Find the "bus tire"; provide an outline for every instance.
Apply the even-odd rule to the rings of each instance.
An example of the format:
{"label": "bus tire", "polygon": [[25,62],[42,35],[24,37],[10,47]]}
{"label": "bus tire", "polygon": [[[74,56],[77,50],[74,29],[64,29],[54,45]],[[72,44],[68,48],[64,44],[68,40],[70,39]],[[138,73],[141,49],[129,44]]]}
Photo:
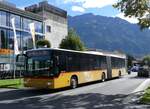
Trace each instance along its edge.
{"label": "bus tire", "polygon": [[121,75],[121,71],[119,71],[119,75],[118,75],[120,79]]}
{"label": "bus tire", "polygon": [[106,78],[104,71],[101,78],[102,83],[103,82],[104,82]]}
{"label": "bus tire", "polygon": [[78,84],[78,81],[76,76],[72,76],[70,82],[70,87],[73,89],[77,88]]}

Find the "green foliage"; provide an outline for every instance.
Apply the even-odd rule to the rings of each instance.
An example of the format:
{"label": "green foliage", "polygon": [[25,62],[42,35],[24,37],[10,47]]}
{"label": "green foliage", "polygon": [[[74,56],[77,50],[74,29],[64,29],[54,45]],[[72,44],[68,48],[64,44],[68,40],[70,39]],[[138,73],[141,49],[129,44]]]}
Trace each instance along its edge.
{"label": "green foliage", "polygon": [[23,79],[19,78],[21,79],[12,79],[0,80],[0,88],[23,88]]}
{"label": "green foliage", "polygon": [[150,104],[150,88],[146,89],[148,90],[145,90],[145,92],[141,99],[140,98],[140,102],[146,104]]}
{"label": "green foliage", "polygon": [[44,40],[39,40],[36,42],[37,48],[48,46],[46,47],[48,48],[52,47],[51,46],[50,42],[48,40],[42,39]]}
{"label": "green foliage", "polygon": [[150,66],[150,55],[146,56],[145,56],[142,61],[143,63],[149,66]]}
{"label": "green foliage", "polygon": [[[116,8],[118,9],[126,15],[124,16],[133,17],[131,16],[138,18],[139,22],[138,24],[141,26],[141,29],[148,28],[150,25],[150,19],[148,15],[150,15],[149,0],[119,0],[119,2],[113,5],[115,9]],[[145,16],[146,15],[148,16]]]}
{"label": "green foliage", "polygon": [[67,35],[66,38],[62,40],[61,45],[60,43],[60,48],[65,49],[75,50],[80,51],[84,51],[85,49],[83,42],[80,40],[80,38],[73,29],[70,29],[68,33],[68,37]]}
{"label": "green foliage", "polygon": [[136,60],[135,59],[133,56],[129,55],[127,55],[127,61],[128,63],[127,64],[128,68],[132,66],[132,61]]}

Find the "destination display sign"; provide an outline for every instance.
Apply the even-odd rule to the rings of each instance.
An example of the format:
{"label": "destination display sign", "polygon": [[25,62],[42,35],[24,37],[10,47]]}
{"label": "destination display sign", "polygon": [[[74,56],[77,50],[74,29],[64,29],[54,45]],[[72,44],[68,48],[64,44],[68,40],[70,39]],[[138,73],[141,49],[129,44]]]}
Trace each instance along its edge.
{"label": "destination display sign", "polygon": [[28,57],[32,57],[45,56],[50,56],[50,51],[43,50],[35,51],[37,50],[33,51],[28,51],[27,54]]}

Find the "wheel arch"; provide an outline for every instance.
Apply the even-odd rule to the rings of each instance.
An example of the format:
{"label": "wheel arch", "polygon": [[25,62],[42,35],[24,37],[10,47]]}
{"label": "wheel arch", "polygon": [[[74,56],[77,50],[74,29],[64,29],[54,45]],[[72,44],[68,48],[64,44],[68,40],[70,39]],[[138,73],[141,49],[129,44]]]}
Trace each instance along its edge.
{"label": "wheel arch", "polygon": [[78,83],[78,76],[76,75],[72,75],[70,79],[75,78],[77,81]]}

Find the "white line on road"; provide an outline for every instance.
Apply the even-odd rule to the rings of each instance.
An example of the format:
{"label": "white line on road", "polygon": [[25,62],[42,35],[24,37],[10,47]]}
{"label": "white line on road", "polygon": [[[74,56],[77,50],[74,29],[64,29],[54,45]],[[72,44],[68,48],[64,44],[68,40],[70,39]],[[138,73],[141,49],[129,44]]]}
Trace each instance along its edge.
{"label": "white line on road", "polygon": [[150,79],[147,79],[137,87],[132,93],[134,93],[138,92],[143,91],[149,87],[150,85]]}

